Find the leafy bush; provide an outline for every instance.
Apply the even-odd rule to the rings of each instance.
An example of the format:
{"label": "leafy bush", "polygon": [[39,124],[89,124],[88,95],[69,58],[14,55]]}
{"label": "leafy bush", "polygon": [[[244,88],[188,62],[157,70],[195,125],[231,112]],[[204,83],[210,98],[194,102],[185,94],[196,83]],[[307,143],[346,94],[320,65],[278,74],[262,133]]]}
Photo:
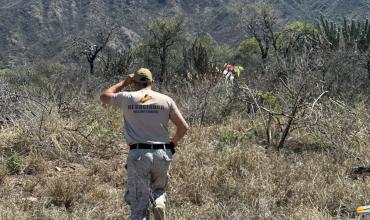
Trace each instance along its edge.
{"label": "leafy bush", "polygon": [[11,70],[9,69],[0,69],[0,76],[3,76],[7,75],[11,73]]}
{"label": "leafy bush", "polygon": [[24,163],[22,159],[16,154],[15,154],[9,158],[6,162],[6,165],[7,169],[12,175],[19,174],[21,173],[24,167]]}
{"label": "leafy bush", "polygon": [[266,92],[262,94],[261,97],[263,105],[268,106],[269,109],[276,111],[281,111],[282,107],[280,105],[279,100],[277,96],[270,92]]}
{"label": "leafy bush", "polygon": [[219,146],[228,145],[236,145],[244,142],[251,139],[253,136],[253,134],[249,132],[246,133],[244,132],[235,131],[231,130],[226,130],[222,132],[218,138],[219,142]]}

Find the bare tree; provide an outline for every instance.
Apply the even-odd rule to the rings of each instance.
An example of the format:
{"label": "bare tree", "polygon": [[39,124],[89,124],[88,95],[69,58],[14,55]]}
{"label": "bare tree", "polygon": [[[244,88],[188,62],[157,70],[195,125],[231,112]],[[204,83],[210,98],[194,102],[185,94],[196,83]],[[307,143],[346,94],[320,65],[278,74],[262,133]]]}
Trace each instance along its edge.
{"label": "bare tree", "polygon": [[207,109],[209,102],[209,97],[212,93],[212,89],[219,81],[222,75],[221,71],[221,67],[211,60],[211,55],[204,46],[196,40],[194,42],[191,50],[193,67],[196,71],[192,78],[197,81],[204,83],[204,85],[208,84],[208,86],[204,86],[205,91],[201,93],[203,97],[203,101],[200,106],[201,106],[201,111],[200,124],[201,126],[204,122],[207,111]]}
{"label": "bare tree", "polygon": [[253,18],[249,22],[247,27],[249,32],[256,40],[260,49],[262,62],[265,64],[268,57],[271,46],[277,53],[278,49],[277,41],[280,35],[276,30],[278,25],[278,17],[276,11],[271,7],[273,6],[263,4],[263,5],[258,6],[255,10]]}
{"label": "bare tree", "polygon": [[[277,68],[272,68],[266,78],[268,80],[273,80],[273,84],[265,83],[274,86],[271,88],[252,88],[246,84],[241,86],[242,91],[244,91],[244,96],[253,100],[255,106],[257,107],[256,112],[262,119],[265,132],[265,139],[268,147],[274,146],[278,151],[286,146],[286,141],[290,134],[293,130],[312,125],[307,121],[310,115],[314,112],[318,102],[327,92],[324,88],[324,84],[320,80],[321,69],[317,68],[317,62],[320,62],[321,57],[312,55],[316,51],[313,51],[301,54],[298,54],[291,59],[295,60],[288,63],[283,59],[279,60],[279,64],[270,64]],[[288,73],[284,79],[282,78],[275,79],[277,75],[274,71],[282,71]],[[279,68],[286,68],[282,70]]]}
{"label": "bare tree", "polygon": [[183,17],[177,17],[170,19],[163,17],[159,17],[150,24],[149,28],[150,36],[149,47],[158,53],[160,61],[160,70],[159,81],[162,82],[167,78],[167,68],[169,52],[170,48],[180,41],[181,35],[180,33],[183,29]]}
{"label": "bare tree", "polygon": [[72,40],[72,44],[71,47],[73,48],[73,52],[77,56],[84,56],[89,64],[90,72],[90,74],[94,74],[94,72],[95,62],[98,57],[98,56],[107,45],[112,37],[113,33],[116,28],[114,27],[107,30],[103,28],[96,32],[92,38],[92,40],[87,39],[89,38],[78,37]]}

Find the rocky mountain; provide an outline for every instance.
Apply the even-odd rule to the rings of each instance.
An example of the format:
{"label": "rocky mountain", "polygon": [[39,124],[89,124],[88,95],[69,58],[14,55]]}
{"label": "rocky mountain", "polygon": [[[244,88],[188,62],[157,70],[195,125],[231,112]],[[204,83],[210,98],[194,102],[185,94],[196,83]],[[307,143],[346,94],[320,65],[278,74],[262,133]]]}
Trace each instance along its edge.
{"label": "rocky mountain", "polygon": [[[120,33],[115,41],[127,46],[146,38],[147,23],[159,15],[169,15],[182,14],[186,20],[186,29],[189,34],[195,34],[201,32],[208,32],[216,41],[236,45],[246,36],[238,28],[239,18],[237,14],[239,9],[251,7],[262,0],[0,0],[0,67],[16,65],[54,56],[62,51],[66,43],[71,37],[88,35],[94,27],[114,24],[120,27]],[[283,20],[306,20],[315,21],[321,12],[335,19],[345,16],[352,18],[364,18],[370,10],[370,0],[269,0],[280,12]]]}
{"label": "rocky mountain", "polygon": [[369,14],[370,8],[370,0],[272,0],[273,4],[284,13],[285,17],[288,17],[292,19],[315,19],[321,14],[323,14],[334,19],[340,19],[344,16],[355,19],[358,18],[358,19],[363,18]]}

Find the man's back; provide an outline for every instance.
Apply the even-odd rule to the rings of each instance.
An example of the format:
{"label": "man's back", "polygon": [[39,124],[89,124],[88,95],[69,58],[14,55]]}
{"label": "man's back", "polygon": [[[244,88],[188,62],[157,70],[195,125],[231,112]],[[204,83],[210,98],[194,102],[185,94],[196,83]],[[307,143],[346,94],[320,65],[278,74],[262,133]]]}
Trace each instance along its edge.
{"label": "man's back", "polygon": [[126,140],[128,144],[143,143],[161,144],[170,142],[167,126],[171,114],[176,114],[178,110],[173,100],[167,96],[149,89],[144,89],[134,92],[121,92],[116,94],[112,99],[112,103],[120,108],[124,115],[125,134]]}
{"label": "man's back", "polygon": [[[151,90],[153,82],[152,74],[147,68],[140,68],[134,75],[130,75],[127,79],[116,84],[105,90],[99,99],[105,104],[111,104],[120,108],[123,113],[125,124],[125,130],[126,142],[130,145],[129,152],[127,159],[127,191],[125,196],[125,200],[130,207],[131,211],[131,219],[148,219],[149,215],[149,202],[152,204],[155,220],[161,220],[165,219],[165,190],[167,186],[170,166],[171,162],[177,143],[183,138],[189,127],[171,98],[167,96]],[[170,138],[167,130],[167,126],[169,119],[176,125],[176,133]],[[132,92],[120,92],[122,89],[132,84],[139,90]]]}

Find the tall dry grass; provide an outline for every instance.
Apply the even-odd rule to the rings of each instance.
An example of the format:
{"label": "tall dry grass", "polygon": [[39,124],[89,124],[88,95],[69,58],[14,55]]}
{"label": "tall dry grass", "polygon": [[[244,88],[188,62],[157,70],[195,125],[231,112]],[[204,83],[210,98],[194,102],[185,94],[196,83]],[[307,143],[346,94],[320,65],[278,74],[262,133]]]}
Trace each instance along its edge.
{"label": "tall dry grass", "polygon": [[[319,122],[304,126],[297,125],[281,151],[265,147],[264,130],[261,115],[246,112],[242,102],[236,103],[228,115],[223,115],[233,91],[229,84],[221,82],[211,89],[206,111],[198,105],[206,100],[196,92],[202,92],[204,88],[194,88],[182,96],[174,91],[167,91],[177,102],[187,118],[192,122],[192,129],[179,146],[172,165],[171,180],[168,191],[168,219],[343,219],[360,218],[354,213],[355,207],[367,204],[370,193],[370,183],[366,175],[353,175],[352,168],[369,166],[369,111],[364,103],[356,105],[327,100],[320,105],[319,113],[312,116]],[[12,93],[7,99],[17,110],[0,128],[0,219],[128,219],[129,211],[123,200],[126,181],[125,163],[127,151],[122,133],[120,112],[101,106],[96,99],[102,87],[89,88],[91,93],[78,92],[75,97],[61,96],[65,87],[50,86],[51,90],[43,88],[57,75],[45,71],[41,78],[34,73],[29,75],[39,80],[20,86],[17,82],[7,85],[8,91],[17,91],[18,100],[12,100]],[[14,154],[24,164],[18,174],[11,175],[5,164]],[[68,74],[61,78],[66,82],[71,82],[71,90],[76,76]],[[9,83],[28,77],[19,72]],[[91,85],[96,85],[99,80],[94,77],[87,79]],[[201,125],[199,119],[205,111],[205,118]]]}

